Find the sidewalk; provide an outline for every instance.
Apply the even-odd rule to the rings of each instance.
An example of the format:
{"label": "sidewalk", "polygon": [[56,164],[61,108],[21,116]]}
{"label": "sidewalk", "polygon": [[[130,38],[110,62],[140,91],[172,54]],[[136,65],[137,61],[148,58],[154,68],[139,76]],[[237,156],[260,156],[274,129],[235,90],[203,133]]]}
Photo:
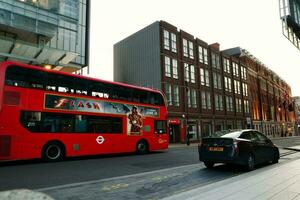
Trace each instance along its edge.
{"label": "sidewalk", "polygon": [[179,200],[183,199],[188,200],[216,200],[221,199],[230,200],[241,199],[246,200],[251,199],[266,200],[264,199],[279,200],[283,200],[287,199],[300,200],[300,159],[289,162],[263,167],[248,173],[242,174],[238,176],[211,184],[206,186],[197,188],[166,198],[166,200]]}

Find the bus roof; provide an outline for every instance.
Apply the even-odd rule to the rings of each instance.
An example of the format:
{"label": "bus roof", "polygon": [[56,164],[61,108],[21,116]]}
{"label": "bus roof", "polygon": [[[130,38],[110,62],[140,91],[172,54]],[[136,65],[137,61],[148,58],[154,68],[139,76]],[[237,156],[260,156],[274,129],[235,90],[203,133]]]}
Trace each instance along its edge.
{"label": "bus roof", "polygon": [[160,95],[164,96],[162,92],[160,90],[143,87],[127,84],[119,82],[110,81],[96,78],[86,76],[82,75],[73,74],[65,72],[58,71],[50,69],[46,69],[39,66],[31,65],[24,63],[12,61],[3,61],[5,62],[1,62],[0,65],[1,67],[5,67],[13,65],[20,66],[26,68],[43,71],[49,73],[59,74],[68,76],[75,77],[80,79],[84,79],[93,81],[105,83],[110,84],[117,85],[134,89],[147,91],[162,94]]}

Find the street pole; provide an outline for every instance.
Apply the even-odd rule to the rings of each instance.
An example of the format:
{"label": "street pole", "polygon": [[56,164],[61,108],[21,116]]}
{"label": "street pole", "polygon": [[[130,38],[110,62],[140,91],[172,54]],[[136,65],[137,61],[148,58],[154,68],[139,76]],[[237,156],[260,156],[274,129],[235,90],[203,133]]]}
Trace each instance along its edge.
{"label": "street pole", "polygon": [[[186,122],[185,131],[187,139],[187,143],[186,143],[188,147],[190,144],[189,130],[188,126],[189,127],[188,123],[189,115],[188,98],[188,94],[187,96],[188,90],[188,86],[186,78],[187,77],[185,74],[184,81],[185,97],[185,101],[186,117]],[[189,69],[189,65],[187,66],[185,66],[184,72],[186,73],[190,73],[186,71],[186,67],[187,68]]]}
{"label": "street pole", "polygon": [[[187,114],[186,119],[186,130],[187,142],[187,146],[191,145],[190,144],[190,140],[189,129],[188,121],[189,117],[189,114],[188,109],[189,111],[188,102],[187,96],[188,97],[187,95],[186,96],[186,100],[187,98],[186,105],[187,105],[186,108],[187,108],[186,111]],[[188,87],[186,87],[186,94],[187,94],[188,90]]]}

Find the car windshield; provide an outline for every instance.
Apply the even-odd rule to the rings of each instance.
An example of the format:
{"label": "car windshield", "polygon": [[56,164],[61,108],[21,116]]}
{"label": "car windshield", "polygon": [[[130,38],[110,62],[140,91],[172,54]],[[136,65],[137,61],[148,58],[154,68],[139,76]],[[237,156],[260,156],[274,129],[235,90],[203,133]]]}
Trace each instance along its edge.
{"label": "car windshield", "polygon": [[211,137],[215,137],[230,138],[235,138],[239,137],[241,133],[240,130],[221,130],[223,131],[218,131],[212,134]]}

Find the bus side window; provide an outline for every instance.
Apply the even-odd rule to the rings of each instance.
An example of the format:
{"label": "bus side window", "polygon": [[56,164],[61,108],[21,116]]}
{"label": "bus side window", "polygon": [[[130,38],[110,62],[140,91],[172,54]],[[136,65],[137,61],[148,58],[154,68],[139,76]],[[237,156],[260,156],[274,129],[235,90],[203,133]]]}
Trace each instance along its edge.
{"label": "bus side window", "polygon": [[69,91],[69,89],[65,87],[58,87],[58,92],[64,92],[65,93]]}
{"label": "bus side window", "polygon": [[154,123],[154,130],[155,134],[162,134],[167,133],[167,124],[166,120],[155,120]]}
{"label": "bus side window", "polygon": [[56,91],[56,86],[46,86],[46,90],[51,91]]}

